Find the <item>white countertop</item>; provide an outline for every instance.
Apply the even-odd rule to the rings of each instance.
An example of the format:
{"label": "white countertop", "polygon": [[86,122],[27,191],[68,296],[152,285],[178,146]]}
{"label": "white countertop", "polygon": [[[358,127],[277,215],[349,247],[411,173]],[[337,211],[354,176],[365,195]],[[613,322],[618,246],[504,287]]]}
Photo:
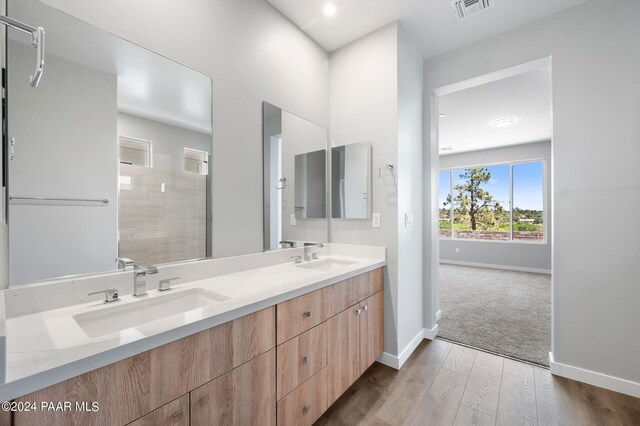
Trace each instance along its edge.
{"label": "white countertop", "polygon": [[[277,264],[194,281],[174,286],[173,290],[168,292],[149,290],[148,296],[137,298],[131,295],[121,296],[121,301],[117,303],[90,302],[7,318],[4,325],[6,336],[6,383],[0,385],[0,401],[8,400],[51,385],[187,336],[260,310],[284,301],[386,265],[385,256],[365,257],[331,254],[313,262],[320,262],[327,258],[348,260],[354,263],[338,266],[328,271],[302,268],[292,262]],[[89,337],[73,317],[78,314],[109,309],[113,306],[121,306],[170,295],[174,296],[189,289],[201,289],[213,292],[228,298],[211,305],[134,327],[96,337]],[[370,249],[365,255],[371,256]]]}

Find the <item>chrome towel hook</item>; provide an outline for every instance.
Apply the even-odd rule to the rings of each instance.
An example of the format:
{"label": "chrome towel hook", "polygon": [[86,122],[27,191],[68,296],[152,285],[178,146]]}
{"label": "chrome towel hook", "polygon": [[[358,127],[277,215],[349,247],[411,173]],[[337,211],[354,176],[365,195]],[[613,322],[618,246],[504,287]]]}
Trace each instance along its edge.
{"label": "chrome towel hook", "polygon": [[36,49],[37,60],[36,65],[36,69],[34,73],[30,78],[30,84],[33,88],[37,87],[43,75],[45,62],[45,30],[41,27],[33,27],[13,19],[6,16],[0,15],[0,23],[5,25],[31,34],[31,43]]}

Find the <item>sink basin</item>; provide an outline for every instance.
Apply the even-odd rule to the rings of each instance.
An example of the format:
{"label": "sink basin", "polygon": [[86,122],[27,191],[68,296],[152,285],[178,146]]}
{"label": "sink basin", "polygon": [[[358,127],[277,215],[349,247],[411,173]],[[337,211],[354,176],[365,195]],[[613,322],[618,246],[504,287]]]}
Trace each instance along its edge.
{"label": "sink basin", "polygon": [[93,312],[89,312],[75,315],[72,317],[88,336],[92,338],[123,330],[172,316],[182,314],[200,308],[208,307],[229,299],[228,297],[202,289],[191,289],[149,299],[145,299],[124,305],[113,304],[115,305]]}
{"label": "sink basin", "polygon": [[329,271],[358,263],[354,261],[342,259],[329,259],[331,258],[295,265],[300,268],[311,269],[321,271]]}

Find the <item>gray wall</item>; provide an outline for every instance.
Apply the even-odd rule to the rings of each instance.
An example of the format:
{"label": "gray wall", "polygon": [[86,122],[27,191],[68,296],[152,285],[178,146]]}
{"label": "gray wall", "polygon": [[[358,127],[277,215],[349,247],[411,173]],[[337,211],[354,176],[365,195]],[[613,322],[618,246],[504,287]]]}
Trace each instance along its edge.
{"label": "gray wall", "polygon": [[45,0],[44,2],[117,35],[175,60],[213,77],[213,238],[213,256],[220,257],[263,251],[261,101],[266,100],[328,128],[328,54],[264,0],[189,0],[178,2],[171,0],[140,1],[116,0],[106,2],[99,0]]}
{"label": "gray wall", "polygon": [[154,167],[166,170],[184,171],[184,147],[205,151],[211,154],[212,150],[212,136],[172,125],[126,113],[118,112],[118,136],[126,136],[148,140],[152,141],[153,161]]}
{"label": "gray wall", "polygon": [[47,55],[46,76],[35,90],[29,86],[27,77],[33,70],[33,47],[9,40],[9,99],[13,110],[9,117],[9,137],[16,137],[16,156],[10,163],[10,196],[32,196],[110,199],[109,205],[66,205],[15,203],[10,204],[10,283],[18,283],[76,274],[111,270],[116,267],[114,260],[117,254],[117,161],[116,76],[99,72],[51,54]]}
{"label": "gray wall", "polygon": [[[432,142],[431,122],[437,122],[437,111],[432,108],[432,91],[439,87],[552,55],[554,133],[552,146],[553,216],[553,314],[552,349],[555,361],[640,383],[640,340],[638,336],[640,288],[637,267],[640,256],[640,221],[624,220],[624,230],[611,231],[619,215],[640,210],[640,119],[640,86],[637,79],[640,74],[640,27],[638,23],[640,4],[637,0],[588,1],[587,3],[435,58],[425,62],[425,142],[430,149],[425,166],[432,180],[425,183],[428,201],[433,189],[435,200],[434,174],[438,170],[437,149]],[[434,324],[436,311],[433,296],[438,278],[428,274],[428,324]],[[437,207],[437,203],[429,205],[430,213],[425,236],[429,238],[434,230]],[[437,250],[428,245],[427,259],[437,263]]]}
{"label": "gray wall", "polygon": [[[467,263],[475,263],[545,271],[551,271],[551,240],[552,220],[550,178],[551,142],[540,142],[500,148],[445,155],[441,155],[439,159],[441,169],[479,165],[503,162],[542,159],[546,159],[545,216],[545,228],[546,238],[545,242],[487,241],[477,241],[457,239],[440,239],[440,260]],[[459,247],[459,253],[454,252]]]}

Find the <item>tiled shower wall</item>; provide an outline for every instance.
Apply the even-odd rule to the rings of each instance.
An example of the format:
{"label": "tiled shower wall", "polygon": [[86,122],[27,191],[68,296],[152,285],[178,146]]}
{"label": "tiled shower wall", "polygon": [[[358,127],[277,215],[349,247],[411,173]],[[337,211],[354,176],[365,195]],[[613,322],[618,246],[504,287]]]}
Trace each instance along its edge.
{"label": "tiled shower wall", "polygon": [[207,233],[206,219],[207,215],[207,176],[194,173],[120,164],[119,227],[119,257],[131,258],[139,265],[152,265],[206,257]]}

